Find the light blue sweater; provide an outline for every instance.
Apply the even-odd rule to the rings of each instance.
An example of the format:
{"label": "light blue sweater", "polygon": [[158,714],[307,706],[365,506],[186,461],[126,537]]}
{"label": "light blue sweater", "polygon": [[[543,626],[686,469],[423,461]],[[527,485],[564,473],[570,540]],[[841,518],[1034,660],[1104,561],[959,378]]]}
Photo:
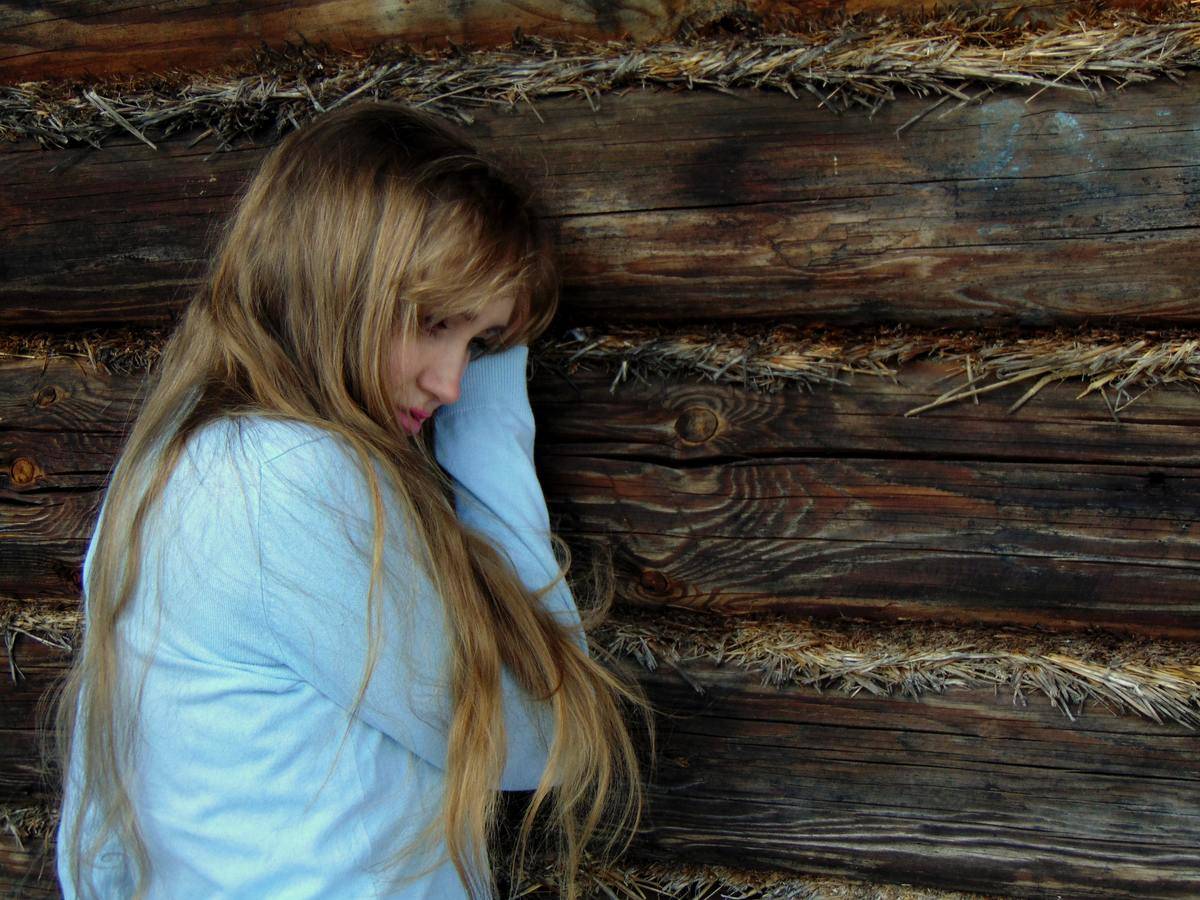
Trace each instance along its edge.
{"label": "light blue sweater", "polygon": [[[393,885],[377,867],[436,813],[443,785],[450,707],[443,605],[402,539],[405,525],[393,501],[386,504],[390,542],[385,550],[378,661],[357,718],[345,716],[360,686],[366,654],[366,596],[371,536],[369,490],[339,438],[307,426],[251,419],[239,428],[226,420],[197,432],[167,487],[161,513],[149,526],[143,579],[123,630],[135,679],[147,664],[140,719],[142,744],[133,795],[154,867],[152,898],[457,898],[466,894],[449,858],[416,881]],[[435,413],[435,454],[455,480],[458,517],[506,552],[526,586],[544,587],[556,571],[545,502],[533,464],[534,425],[525,380],[528,347],[520,346],[470,363],[458,402]],[[508,750],[502,789],[536,788],[545,767],[552,728],[548,708],[529,699],[505,671],[503,681]],[[125,897],[132,891],[125,854],[112,845],[94,879],[101,897]],[[561,582],[542,600],[587,650],[571,592]],[[68,776],[61,831],[71,820],[74,776]],[[74,897],[63,857],[58,872],[67,899]]]}

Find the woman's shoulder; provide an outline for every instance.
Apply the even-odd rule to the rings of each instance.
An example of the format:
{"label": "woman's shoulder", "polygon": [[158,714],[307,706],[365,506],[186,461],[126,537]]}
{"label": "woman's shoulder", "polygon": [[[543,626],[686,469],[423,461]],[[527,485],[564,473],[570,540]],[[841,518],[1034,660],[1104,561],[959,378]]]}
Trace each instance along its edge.
{"label": "woman's shoulder", "polygon": [[205,424],[188,438],[183,455],[185,481],[219,490],[228,482],[236,481],[243,490],[251,485],[258,490],[282,488],[320,494],[346,490],[346,481],[357,482],[359,469],[351,446],[333,430],[305,422],[253,415],[221,418]]}
{"label": "woman's shoulder", "polygon": [[187,442],[187,451],[190,457],[225,461],[243,467],[247,466],[260,467],[292,454],[324,456],[333,455],[344,456],[349,453],[348,445],[335,431],[311,423],[258,415],[221,418],[207,423],[197,430]]}

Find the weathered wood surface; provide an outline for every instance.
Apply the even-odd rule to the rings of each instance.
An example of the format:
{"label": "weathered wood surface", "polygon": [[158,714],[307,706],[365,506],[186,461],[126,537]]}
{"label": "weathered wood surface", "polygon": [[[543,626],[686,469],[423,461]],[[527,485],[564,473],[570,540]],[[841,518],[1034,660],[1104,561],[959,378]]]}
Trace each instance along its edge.
{"label": "weathered wood surface", "polygon": [[1200,542],[1195,527],[1200,472],[1167,470],[1170,487],[1160,491],[1146,470],[1078,466],[1073,472],[1029,465],[973,465],[881,460],[823,461],[771,459],[680,469],[626,461],[545,458],[546,482],[564,534],[610,535],[627,567],[641,578],[631,596],[639,602],[724,613],[772,612],[1049,625],[1066,629],[1092,625],[1193,638],[1200,635]]}
{"label": "weathered wood surface", "polygon": [[[10,658],[8,654],[0,671],[0,807],[17,807],[53,801],[58,770],[50,759],[43,764],[43,750],[49,751],[40,738],[52,732],[46,717],[51,707],[51,698],[65,672],[71,656],[67,652],[18,636]],[[18,677],[14,682],[9,669],[10,662],[18,668]]]}
{"label": "weathered wood surface", "polygon": [[[19,636],[12,647],[11,656],[0,669],[0,810],[40,807],[54,809],[57,805],[57,771],[53,763],[42,764],[43,741],[51,732],[46,717],[51,708],[50,699],[70,660],[69,654]],[[6,830],[0,833],[0,896],[18,898],[59,897],[51,848],[39,837],[16,838]],[[20,676],[14,683],[8,667],[10,660],[19,666]]]}
{"label": "weathered wood surface", "polygon": [[[1038,695],[1021,704],[989,690],[953,690],[915,700],[761,686],[753,674],[689,661],[685,670],[707,690],[701,696],[667,666],[652,674],[625,659],[619,667],[636,675],[659,710],[659,753],[650,776],[648,817],[633,852],[638,857],[832,874],[966,890],[998,890],[1014,896],[1194,898],[1200,883],[1200,758],[1195,731],[1090,709],[1070,721]],[[23,642],[17,649],[31,686],[46,682],[67,655]],[[15,771],[0,787],[4,800],[46,802],[33,781],[24,795]],[[30,854],[0,854],[0,884],[24,871]],[[29,718],[7,704],[3,721],[10,730]]]}
{"label": "weathered wood surface", "polygon": [[[94,0],[60,0],[48,3],[0,6],[0,83],[50,78],[96,76],[185,68],[200,69],[244,60],[263,43],[276,47],[286,41],[326,42],[335,49],[361,51],[383,41],[406,42],[421,48],[445,47],[448,42],[483,47],[507,44],[518,26],[528,33],[557,38],[579,37],[604,40],[628,36],[641,41],[672,39],[684,22],[702,26],[734,10],[734,4],[699,0],[645,0],[639,2],[580,0],[487,0],[450,4],[434,0],[370,3],[359,0],[297,0],[284,5],[264,0],[213,3],[200,0],[173,0],[152,4],[116,4]],[[909,11],[935,8],[935,0],[747,0],[736,5],[769,30],[785,26],[792,20],[802,24],[823,15],[865,11]],[[1020,4],[1041,13],[1070,5],[1064,2]],[[1019,5],[1002,0],[984,5],[1003,10]],[[1146,0],[1126,0],[1109,6],[1147,6]]]}
{"label": "weathered wood surface", "polygon": [[43,848],[41,841],[16,843],[11,836],[0,836],[0,895],[18,900],[56,900],[63,896],[57,885],[52,849]]}
{"label": "weathered wood surface", "polygon": [[908,418],[903,413],[930,402],[963,379],[949,362],[928,360],[905,363],[896,378],[843,374],[844,384],[810,389],[787,386],[772,395],[698,380],[646,384],[630,376],[610,391],[613,376],[594,364],[565,376],[550,370],[539,371],[528,387],[538,415],[538,439],[560,454],[619,457],[655,462],[695,462],[775,456],[915,458],[1012,462],[1200,467],[1200,445],[1194,440],[1200,425],[1200,391],[1177,387],[1151,391],[1115,416],[1098,393],[1079,401],[1080,381],[1049,385],[1014,415],[1005,410],[1027,390],[1023,383],[980,397],[980,403],[956,402]]}
{"label": "weathered wood surface", "polygon": [[[1099,319],[1140,323],[1200,323],[1195,273],[1199,268],[1200,135],[1194,123],[1200,80],[1180,84],[1158,83],[1109,95],[1098,101],[1049,90],[1027,103],[1024,95],[1003,94],[944,119],[932,114],[896,139],[895,129],[930,104],[928,100],[900,99],[874,116],[834,116],[811,102],[763,92],[635,92],[601,98],[598,113],[576,98],[539,102],[541,121],[527,109],[481,111],[474,131],[482,144],[534,179],[561,231],[564,307],[573,322],[808,318],[840,323],[906,322],[922,325],[1043,325]],[[152,150],[131,138],[116,138],[102,150],[41,151],[26,144],[0,152],[0,221],[7,243],[0,269],[0,326],[164,323],[177,312],[202,273],[211,231],[263,155],[260,148],[217,153],[182,136]]]}
{"label": "weathered wood surface", "polygon": [[[71,659],[69,652],[18,635],[13,645],[11,655],[7,653],[0,679],[0,809],[57,805],[59,773],[54,757],[55,749],[46,741],[53,732],[52,713],[56,696]],[[17,668],[18,676],[14,681],[9,670],[10,663]],[[0,852],[0,872],[4,869],[3,856]]]}
{"label": "weathered wood surface", "polygon": [[77,361],[60,359],[48,361],[0,361],[0,547],[0,597],[70,597],[79,595],[82,554],[98,513],[100,494],[137,406],[141,378],[104,375]]}
{"label": "weathered wood surface", "polygon": [[[764,395],[712,384],[624,385],[610,395],[608,374],[577,371],[568,386],[553,372],[541,371],[530,388],[539,423],[539,465],[556,526],[567,538],[604,536],[617,551],[627,601],[655,606],[674,605],[725,614],[768,609],[799,614],[1025,623],[1067,628],[1093,625],[1170,637],[1200,638],[1200,453],[1195,440],[1200,408],[1195,391],[1164,388],[1145,396],[1114,423],[1100,402],[1075,401],[1075,386],[1050,387],[1015,417],[1004,412],[1011,397],[992,396],[905,419],[902,412],[943,390],[947,364],[930,362],[904,370],[904,384],[861,376],[852,387]],[[11,362],[0,365],[0,419],[0,529],[6,549],[0,563],[0,596],[63,598],[79,592],[79,569],[105,480],[135,403],[137,378],[95,378],[73,361]]]}
{"label": "weathered wood surface", "polygon": [[659,709],[659,755],[650,795],[650,820],[637,852],[713,864],[767,866],[1033,897],[1192,898],[1200,895],[1200,759],[1196,732],[1091,710],[1072,723],[1040,697],[1029,697],[1027,706],[1014,706],[1011,697],[978,690],[951,690],[919,700],[764,687],[741,671],[688,662],[686,671],[707,689],[701,696],[668,667],[638,676]]}
{"label": "weathered wood surface", "polygon": [[488,0],[467,4],[448,4],[435,0],[375,3],[362,0],[304,1],[282,5],[264,0],[212,3],[199,0],[173,0],[151,6],[75,0],[0,11],[0,82],[207,68],[245,60],[263,43],[276,47],[287,41],[325,42],[340,50],[362,51],[385,40],[410,43],[418,47],[445,47],[449,43],[493,46],[510,42],[515,27],[550,37],[620,38],[625,32],[649,39],[670,36],[688,10],[703,4],[653,0],[642,4]]}

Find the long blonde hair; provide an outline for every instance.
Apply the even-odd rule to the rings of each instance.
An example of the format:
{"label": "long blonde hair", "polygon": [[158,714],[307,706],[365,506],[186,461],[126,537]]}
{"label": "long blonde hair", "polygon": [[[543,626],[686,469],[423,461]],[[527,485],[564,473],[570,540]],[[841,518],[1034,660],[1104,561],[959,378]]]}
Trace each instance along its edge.
{"label": "long blonde hair", "polygon": [[[453,707],[443,803],[419,839],[441,838],[471,899],[488,895],[492,885],[483,865],[488,841],[496,838],[504,740],[500,674],[504,666],[528,693],[551,706],[555,728],[548,766],[521,822],[510,873],[514,887],[524,866],[535,824],[558,856],[563,898],[578,897],[577,875],[585,848],[604,858],[625,850],[642,814],[641,770],[622,704],[640,711],[653,749],[651,709],[640,689],[582,651],[538,600],[553,584],[532,594],[496,549],[456,519],[447,479],[425,438],[408,435],[395,420],[386,376],[387,350],[394,335],[414,336],[422,316],[475,312],[503,289],[516,292],[515,313],[498,349],[528,342],[546,330],[557,308],[558,284],[552,237],[528,187],[479,154],[460,130],[401,103],[368,102],[327,113],[285,138],[268,153],[221,233],[208,270],[149,381],[148,393],[111,477],[86,583],[87,624],[81,648],[64,684],[57,708],[58,761],[65,773],[78,735],[82,760],[77,809],[90,809],[99,825],[94,839],[84,841],[81,814],[59,853],[67,853],[77,892],[107,839],[117,837],[136,866],[138,898],[148,889],[151,864],[128,788],[137,715],[122,702],[119,623],[137,588],[144,528],[190,436],[214,419],[255,415],[313,424],[340,436],[355,453],[375,506],[372,587],[365,599],[368,622],[375,620],[384,533],[380,479],[407,514],[447,613]],[[585,627],[602,620],[611,602],[611,588],[590,606],[580,602]],[[379,651],[372,640],[355,708],[361,702]],[[553,535],[558,554],[571,562],[564,543]],[[414,845],[389,861],[398,869]]]}

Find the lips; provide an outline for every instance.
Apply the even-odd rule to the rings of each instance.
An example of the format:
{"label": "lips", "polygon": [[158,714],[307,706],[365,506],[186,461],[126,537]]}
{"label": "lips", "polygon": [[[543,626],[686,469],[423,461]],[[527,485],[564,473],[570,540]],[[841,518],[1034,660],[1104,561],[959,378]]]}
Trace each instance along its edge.
{"label": "lips", "polygon": [[403,428],[410,433],[415,434],[420,432],[423,420],[430,414],[424,414],[417,410],[406,410],[402,410],[398,412],[398,419]]}

